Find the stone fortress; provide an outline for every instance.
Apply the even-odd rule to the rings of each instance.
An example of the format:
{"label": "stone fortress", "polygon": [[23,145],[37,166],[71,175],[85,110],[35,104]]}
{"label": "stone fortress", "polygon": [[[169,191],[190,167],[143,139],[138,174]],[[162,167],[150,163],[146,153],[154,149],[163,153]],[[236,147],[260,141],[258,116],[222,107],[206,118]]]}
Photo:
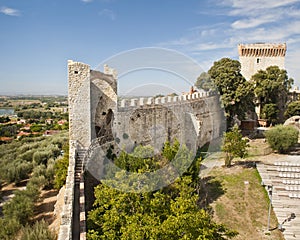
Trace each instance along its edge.
{"label": "stone fortress", "polygon": [[122,148],[129,152],[140,144],[153,146],[155,150],[161,150],[165,141],[172,141],[176,138],[194,152],[200,147],[208,143],[219,140],[225,129],[224,111],[220,104],[218,95],[212,95],[207,92],[193,92],[180,96],[173,96],[123,99],[119,99],[117,88],[117,72],[105,65],[103,72],[90,69],[89,65],[68,60],[68,69],[69,126],[70,158],[62,218],[60,228],[59,239],[85,239],[85,181],[83,174],[85,157],[97,146],[113,142],[116,155]]}
{"label": "stone fortress", "polygon": [[252,76],[260,70],[265,70],[267,67],[276,65],[281,69],[285,69],[285,57],[287,48],[285,43],[276,44],[262,43],[257,43],[253,44],[239,44],[238,46],[239,60],[241,64],[241,71],[242,75],[247,79],[245,80],[250,80]]}
{"label": "stone fortress", "polygon": [[[85,188],[88,184],[84,178],[84,162],[94,147],[114,142],[116,155],[120,149],[125,149],[129,152],[139,144],[145,145],[149,144],[160,150],[166,140],[173,141],[175,138],[186,144],[189,149],[193,150],[215,140],[219,140],[225,128],[224,119],[224,112],[219,101],[219,96],[203,92],[194,92],[180,96],[173,96],[123,99],[118,96],[117,72],[105,65],[103,72],[92,70],[88,64],[68,60],[68,88],[69,110],[69,139],[70,145],[69,156],[69,164],[59,236],[58,240],[85,239],[86,223],[86,203]],[[243,74],[247,80],[260,69],[264,69],[272,65],[277,65],[284,69],[284,59],[286,51],[286,44],[240,44],[238,47]]]}

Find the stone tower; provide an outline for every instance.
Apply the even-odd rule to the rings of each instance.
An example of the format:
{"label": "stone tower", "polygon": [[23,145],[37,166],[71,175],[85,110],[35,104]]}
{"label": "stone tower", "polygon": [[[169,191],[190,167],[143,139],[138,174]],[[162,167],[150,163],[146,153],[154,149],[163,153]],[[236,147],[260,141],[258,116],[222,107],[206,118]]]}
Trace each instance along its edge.
{"label": "stone tower", "polygon": [[285,69],[284,64],[286,52],[286,44],[281,44],[259,43],[253,44],[239,44],[238,47],[239,56],[239,60],[241,64],[241,71],[242,75],[247,79],[245,80],[250,80],[253,75],[259,70],[264,70],[270,66],[277,66],[281,69]]}

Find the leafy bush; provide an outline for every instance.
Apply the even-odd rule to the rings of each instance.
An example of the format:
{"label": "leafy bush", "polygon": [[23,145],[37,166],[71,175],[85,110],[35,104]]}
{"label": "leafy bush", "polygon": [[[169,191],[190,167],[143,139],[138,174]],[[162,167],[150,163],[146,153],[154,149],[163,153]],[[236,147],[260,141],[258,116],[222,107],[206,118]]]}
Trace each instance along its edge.
{"label": "leafy bush", "polygon": [[7,240],[16,239],[15,236],[21,227],[19,223],[16,219],[0,218],[0,239],[3,240]]}
{"label": "leafy bush", "polygon": [[299,116],[300,114],[300,101],[296,101],[289,103],[285,112],[286,119],[287,118],[289,118],[293,116]]}
{"label": "leafy bush", "polygon": [[22,235],[21,240],[55,240],[57,235],[48,229],[48,225],[44,220],[40,220],[42,221],[37,222],[32,226],[26,225],[22,230]]}
{"label": "leafy bush", "polygon": [[28,174],[32,171],[33,166],[32,163],[28,162],[25,162],[21,160],[17,161],[15,161],[7,164],[3,166],[1,171],[3,172],[1,177],[7,181],[8,182],[15,182],[17,183],[24,179],[28,178]]}
{"label": "leafy bush", "polygon": [[25,225],[33,215],[34,204],[31,198],[30,198],[24,194],[23,194],[16,192],[16,195],[12,198],[10,202],[4,204],[3,208],[3,212],[6,219],[14,219],[18,222],[23,225]]}
{"label": "leafy bush", "polygon": [[299,133],[298,130],[291,126],[288,126],[278,125],[266,132],[265,134],[267,141],[273,150],[280,152],[278,153],[283,153],[287,151],[289,151],[287,150],[298,142],[298,137]]}
{"label": "leafy bush", "polygon": [[54,168],[55,169],[54,186],[56,189],[60,189],[65,183],[67,175],[69,163],[69,146],[68,144],[63,147],[64,152],[64,156],[61,158],[57,160],[56,160]]}
{"label": "leafy bush", "polygon": [[52,152],[50,150],[46,150],[44,151],[36,151],[33,155],[33,160],[36,165],[42,164],[46,164],[48,159],[52,157]]}
{"label": "leafy bush", "polygon": [[231,162],[234,157],[238,157],[242,158],[246,156],[247,153],[248,141],[247,139],[243,139],[243,137],[239,130],[237,125],[235,125],[232,130],[232,131],[226,133],[224,137],[222,148],[222,151],[226,153],[225,164],[225,166],[229,167],[231,166]]}

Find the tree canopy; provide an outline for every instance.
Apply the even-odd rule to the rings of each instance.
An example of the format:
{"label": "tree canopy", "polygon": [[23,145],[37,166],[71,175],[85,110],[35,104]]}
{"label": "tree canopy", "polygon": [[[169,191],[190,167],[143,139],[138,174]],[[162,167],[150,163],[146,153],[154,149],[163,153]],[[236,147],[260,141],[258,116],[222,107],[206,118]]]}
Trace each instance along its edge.
{"label": "tree canopy", "polygon": [[278,112],[277,118],[279,121],[283,121],[283,114],[285,109],[285,105],[288,99],[288,93],[293,83],[293,78],[288,78],[287,71],[279,68],[278,66],[271,66],[264,70],[260,70],[252,76],[251,80],[255,86],[254,91],[256,98],[258,104],[260,105],[261,109],[267,104],[276,104],[279,111]]}
{"label": "tree canopy", "polygon": [[214,85],[216,86],[221,96],[222,102],[225,108],[226,113],[228,122],[228,126],[232,126],[232,120],[235,115],[241,120],[245,118],[245,114],[249,111],[254,111],[254,106],[253,102],[254,96],[253,91],[253,87],[251,83],[246,81],[246,79],[242,76],[241,72],[241,66],[239,61],[228,58],[222,58],[221,60],[214,62],[214,65],[210,68],[208,72]]}
{"label": "tree canopy", "polygon": [[285,112],[285,117],[288,118],[292,117],[293,116],[300,116],[300,101],[297,101],[289,103]]}
{"label": "tree canopy", "polygon": [[[150,192],[148,191],[138,193],[122,191],[110,187],[105,184],[99,184],[95,189],[95,200],[93,209],[88,213],[88,230],[87,239],[135,239],[139,240],[156,239],[205,239],[218,240],[231,238],[237,235],[237,233],[228,229],[223,225],[214,222],[209,214],[204,210],[199,208],[198,202],[199,198],[197,191],[197,186],[199,179],[194,179],[194,171],[200,172],[196,164],[192,164],[186,174],[180,177],[172,184],[159,190]],[[167,162],[172,161],[172,158],[180,152],[180,148],[179,144],[176,140],[173,145],[168,142],[165,145],[161,153],[153,156],[150,147],[139,147],[132,154],[122,153],[115,161],[119,166],[124,168],[133,172],[147,172],[158,168]],[[121,174],[117,173],[115,179]],[[145,148],[145,153],[143,153],[143,148]]]}
{"label": "tree canopy", "polygon": [[195,85],[198,89],[202,89],[206,91],[208,91],[212,89],[212,84],[213,86],[210,75],[206,72],[202,72],[198,78],[197,79]]}

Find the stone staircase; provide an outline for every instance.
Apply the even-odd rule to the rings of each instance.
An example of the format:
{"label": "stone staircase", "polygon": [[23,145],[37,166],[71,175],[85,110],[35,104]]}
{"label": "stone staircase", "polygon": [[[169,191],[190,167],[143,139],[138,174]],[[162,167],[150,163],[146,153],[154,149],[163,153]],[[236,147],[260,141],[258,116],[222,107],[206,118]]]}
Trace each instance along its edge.
{"label": "stone staircase", "polygon": [[300,239],[300,156],[287,156],[285,161],[279,161],[272,164],[257,164],[257,168],[264,184],[273,186],[272,197],[272,203],[273,209],[278,219],[278,223],[282,225],[283,234],[286,240],[292,240]]}
{"label": "stone staircase", "polygon": [[81,175],[83,170],[83,162],[86,152],[86,150],[84,149],[79,149],[81,150],[77,150],[77,154],[75,168],[75,184],[79,184],[81,179]]}

